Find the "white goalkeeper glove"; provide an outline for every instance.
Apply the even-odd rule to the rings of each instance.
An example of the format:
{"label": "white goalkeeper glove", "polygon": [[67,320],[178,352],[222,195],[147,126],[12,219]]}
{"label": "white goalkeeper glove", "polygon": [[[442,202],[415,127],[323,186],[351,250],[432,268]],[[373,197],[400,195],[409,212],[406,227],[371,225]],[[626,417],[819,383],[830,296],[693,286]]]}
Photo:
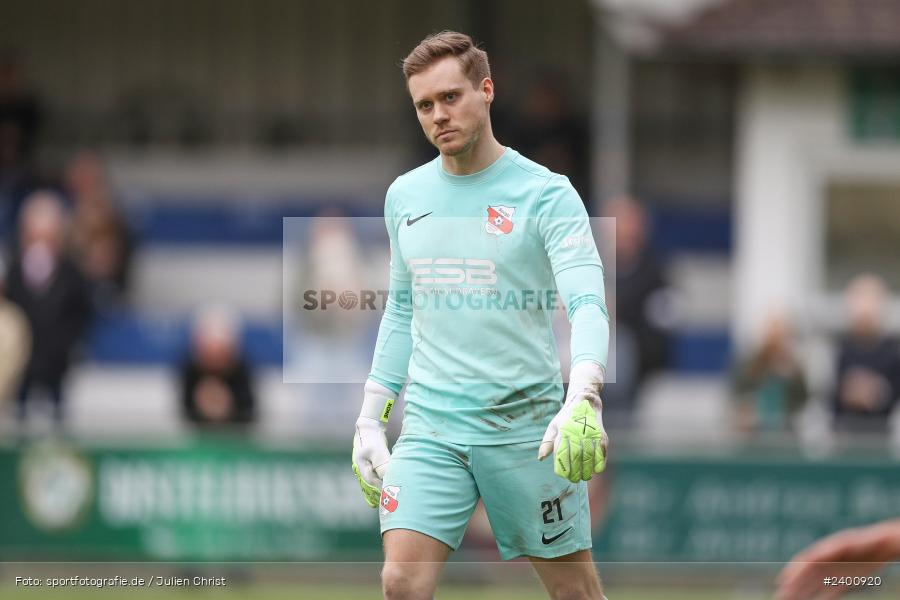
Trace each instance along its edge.
{"label": "white goalkeeper glove", "polygon": [[604,377],[603,368],[597,363],[590,361],[581,361],[572,368],[567,396],[564,405],[548,426],[540,445],[538,459],[542,460],[554,452],[554,469],[556,474],[572,482],[587,481],[596,473],[600,473],[605,469],[608,440],[602,421],[602,401],[600,397]]}
{"label": "white goalkeeper glove", "polygon": [[379,505],[383,480],[390,458],[390,452],[387,445],[386,427],[396,395],[382,385],[367,379],[364,390],[364,399],[359,417],[356,422],[352,456],[352,468],[357,477],[366,501],[373,509]]}

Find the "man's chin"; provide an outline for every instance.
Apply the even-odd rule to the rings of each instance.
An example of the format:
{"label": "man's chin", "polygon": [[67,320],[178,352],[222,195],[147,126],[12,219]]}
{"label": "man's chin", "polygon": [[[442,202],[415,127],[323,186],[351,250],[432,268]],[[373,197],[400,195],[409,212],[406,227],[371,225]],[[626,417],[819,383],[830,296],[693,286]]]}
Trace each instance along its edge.
{"label": "man's chin", "polygon": [[458,142],[452,142],[448,143],[436,143],[435,145],[441,154],[445,156],[456,156],[464,153],[467,148],[465,144]]}

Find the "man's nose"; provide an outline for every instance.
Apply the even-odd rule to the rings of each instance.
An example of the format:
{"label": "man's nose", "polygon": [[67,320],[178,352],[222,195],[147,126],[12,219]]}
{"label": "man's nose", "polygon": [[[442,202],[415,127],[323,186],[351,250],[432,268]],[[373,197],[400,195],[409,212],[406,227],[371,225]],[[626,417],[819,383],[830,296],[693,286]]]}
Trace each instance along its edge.
{"label": "man's nose", "polygon": [[437,124],[442,123],[447,121],[449,117],[447,111],[439,105],[435,104],[433,112],[433,121]]}

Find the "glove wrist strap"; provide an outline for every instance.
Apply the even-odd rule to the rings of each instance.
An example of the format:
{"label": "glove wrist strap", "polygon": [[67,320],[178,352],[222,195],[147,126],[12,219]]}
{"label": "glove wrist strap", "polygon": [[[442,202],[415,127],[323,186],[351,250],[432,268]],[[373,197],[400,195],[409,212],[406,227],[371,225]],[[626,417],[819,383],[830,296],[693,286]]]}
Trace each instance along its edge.
{"label": "glove wrist strap", "polygon": [[375,420],[383,427],[386,425],[390,417],[395,399],[393,393],[382,385],[371,380],[367,380],[364,389],[364,398],[359,416]]}
{"label": "glove wrist strap", "polygon": [[566,403],[570,402],[577,397],[589,394],[596,396],[597,403],[601,403],[598,408],[602,408],[602,404],[599,397],[605,381],[605,371],[603,366],[594,361],[584,360],[572,366],[570,373]]}

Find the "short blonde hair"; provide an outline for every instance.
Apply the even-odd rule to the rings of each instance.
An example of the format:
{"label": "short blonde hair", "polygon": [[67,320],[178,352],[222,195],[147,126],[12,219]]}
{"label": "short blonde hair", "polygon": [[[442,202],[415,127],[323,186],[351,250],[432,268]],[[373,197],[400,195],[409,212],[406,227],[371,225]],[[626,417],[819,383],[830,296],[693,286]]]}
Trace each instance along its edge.
{"label": "short blonde hair", "polygon": [[457,32],[445,30],[428,36],[417,45],[402,62],[402,68],[407,84],[411,77],[427,69],[430,65],[443,58],[449,56],[455,57],[460,63],[464,74],[472,82],[473,87],[477,87],[483,79],[491,77],[487,53],[476,47],[470,36]]}

